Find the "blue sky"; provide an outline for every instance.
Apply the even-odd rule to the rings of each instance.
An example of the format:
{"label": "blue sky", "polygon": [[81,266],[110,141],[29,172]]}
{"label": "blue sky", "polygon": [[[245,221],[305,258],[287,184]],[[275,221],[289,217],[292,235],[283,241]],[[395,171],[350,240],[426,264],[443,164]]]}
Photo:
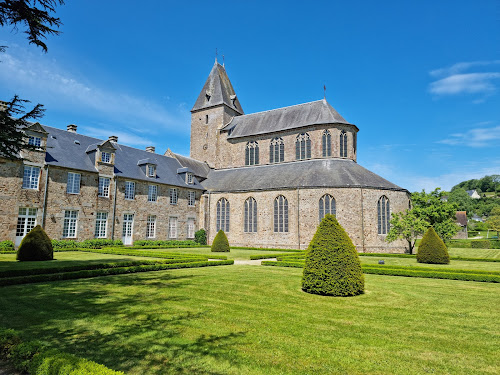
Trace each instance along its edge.
{"label": "blue sky", "polygon": [[0,44],[9,46],[7,52],[0,55],[0,99],[10,99],[15,93],[35,103],[43,103],[47,110],[42,123],[64,129],[69,122],[77,124],[79,133],[105,138],[118,134],[120,142],[141,148],[153,144],[159,153],[168,149],[189,155],[190,111],[212,67],[217,48],[245,112],[250,113],[321,99],[325,84],[327,100],[345,119],[359,127],[358,163],[410,191],[440,187],[447,190],[460,181],[500,172],[500,2],[496,0],[466,1],[299,1],[180,1],[69,0],[56,10],[63,23],[61,36],[47,38],[48,54],[28,43],[21,29],[16,33],[6,27],[0,28]]}

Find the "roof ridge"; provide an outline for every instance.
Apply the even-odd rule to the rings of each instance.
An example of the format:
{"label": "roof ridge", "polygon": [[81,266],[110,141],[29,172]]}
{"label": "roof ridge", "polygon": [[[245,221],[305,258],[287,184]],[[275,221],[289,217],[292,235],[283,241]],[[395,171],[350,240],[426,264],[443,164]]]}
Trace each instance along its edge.
{"label": "roof ridge", "polygon": [[323,101],[323,99],[319,99],[321,100],[318,100],[302,103],[289,106],[286,106],[273,109],[256,112],[242,115],[241,115],[237,117],[242,117],[251,116],[257,114],[259,114],[269,112],[286,109],[286,108],[290,108],[318,102]]}
{"label": "roof ridge", "polygon": [[288,165],[294,163],[316,162],[317,161],[328,161],[332,160],[356,163],[351,159],[342,158],[338,157],[332,157],[330,158],[318,158],[302,160],[295,160],[276,163],[264,164],[253,165],[249,166],[229,167],[225,168],[213,169],[213,171],[221,171],[230,170],[243,169],[254,168],[274,166]]}

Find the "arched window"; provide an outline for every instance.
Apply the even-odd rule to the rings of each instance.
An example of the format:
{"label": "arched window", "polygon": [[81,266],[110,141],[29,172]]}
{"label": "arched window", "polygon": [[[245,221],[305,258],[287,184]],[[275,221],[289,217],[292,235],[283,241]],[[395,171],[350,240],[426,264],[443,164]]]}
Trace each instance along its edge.
{"label": "arched window", "polygon": [[270,146],[270,155],[269,157],[270,163],[276,163],[283,162],[284,160],[284,143],[282,138],[275,138],[271,141]]}
{"label": "arched window", "polygon": [[326,194],[320,198],[319,203],[319,222],[323,219],[326,214],[331,214],[336,215],[336,202],[334,198],[330,195]]}
{"label": "arched window", "polygon": [[306,159],[311,158],[311,143],[310,136],[306,133],[302,133],[297,136],[296,141],[296,160],[302,160]]}
{"label": "arched window", "polygon": [[378,223],[378,234],[387,234],[390,229],[390,207],[389,200],[386,196],[382,196],[378,201],[377,205]]}
{"label": "arched window", "polygon": [[347,144],[348,142],[347,137],[347,133],[344,131],[342,131],[340,135],[340,157],[347,157]]}
{"label": "arched window", "polygon": [[274,232],[288,232],[288,201],[284,196],[280,195],[274,199]]}
{"label": "arched window", "polygon": [[257,205],[256,200],[252,197],[249,198],[244,201],[244,232],[250,233],[257,232]]}
{"label": "arched window", "polygon": [[246,144],[245,155],[245,165],[254,165],[259,164],[259,147],[257,142],[249,142]]}
{"label": "arched window", "polygon": [[229,227],[230,217],[230,206],[228,200],[224,198],[221,198],[217,203],[216,224],[216,228],[217,232],[222,229],[225,232],[229,232],[230,226]]}
{"label": "arched window", "polygon": [[327,130],[325,130],[322,135],[322,145],[323,157],[329,157],[332,155],[331,148],[331,135],[329,131]]}

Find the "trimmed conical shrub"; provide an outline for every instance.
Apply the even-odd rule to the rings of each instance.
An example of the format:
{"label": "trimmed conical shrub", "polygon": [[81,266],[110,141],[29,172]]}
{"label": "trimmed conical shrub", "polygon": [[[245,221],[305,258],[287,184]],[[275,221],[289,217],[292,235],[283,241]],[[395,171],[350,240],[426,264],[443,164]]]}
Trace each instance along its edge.
{"label": "trimmed conical shrub", "polygon": [[450,260],[447,248],[445,244],[435,231],[433,227],[429,227],[429,228],[424,235],[419,245],[416,258],[418,263],[441,264],[449,264]]}
{"label": "trimmed conical shrub", "polygon": [[40,225],[37,225],[24,237],[17,251],[17,260],[22,261],[38,261],[53,260],[53,247],[50,239]]}
{"label": "trimmed conical shrub", "polygon": [[227,238],[223,230],[219,230],[213,241],[211,248],[211,252],[229,252],[230,250],[229,243]]}
{"label": "trimmed conical shrub", "polygon": [[364,277],[362,271],[361,264],[355,247],[346,232],[338,222],[334,215],[327,214],[321,222],[306,252],[305,264],[303,273],[302,284],[302,290],[309,293],[332,296],[354,296],[364,293]]}

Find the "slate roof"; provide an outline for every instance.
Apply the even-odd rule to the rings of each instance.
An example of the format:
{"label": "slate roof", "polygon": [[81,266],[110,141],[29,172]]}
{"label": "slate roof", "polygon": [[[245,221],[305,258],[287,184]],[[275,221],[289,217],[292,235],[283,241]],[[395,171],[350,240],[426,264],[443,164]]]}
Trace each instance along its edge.
{"label": "slate roof", "polygon": [[240,103],[225,70],[225,68],[216,61],[191,111],[192,112],[202,109],[211,107],[223,104],[233,109],[240,114],[244,113]]}
{"label": "slate roof", "polygon": [[206,190],[213,192],[227,192],[275,190],[294,188],[337,187],[354,187],[373,188],[387,190],[407,191],[368,170],[351,160],[345,159],[318,159],[314,160],[300,161],[286,163],[219,170],[211,170],[206,180],[201,183]]}
{"label": "slate roof", "polygon": [[207,163],[196,160],[185,156],[174,153],[172,153],[174,156],[182,166],[188,168],[196,177],[200,177],[204,179],[207,177],[210,171],[210,168]]}
{"label": "slate roof", "polygon": [[264,134],[305,127],[318,124],[345,124],[352,125],[347,122],[325,99],[316,101],[272,110],[239,116],[235,117],[222,129],[229,132],[228,139]]}
{"label": "slate roof", "polygon": [[[193,189],[202,190],[204,189],[196,180],[194,184],[187,184],[183,178],[177,173],[177,169],[182,168],[180,163],[176,159],[162,155],[126,146],[112,142],[116,148],[114,172],[119,178],[127,178]],[[96,173],[97,171],[91,158],[87,151],[95,149],[97,145],[103,143],[102,140],[84,135],[47,126],[42,126],[49,134],[47,140],[46,164],[51,165]],[[147,177],[138,162],[146,159],[156,166],[156,178]]]}

